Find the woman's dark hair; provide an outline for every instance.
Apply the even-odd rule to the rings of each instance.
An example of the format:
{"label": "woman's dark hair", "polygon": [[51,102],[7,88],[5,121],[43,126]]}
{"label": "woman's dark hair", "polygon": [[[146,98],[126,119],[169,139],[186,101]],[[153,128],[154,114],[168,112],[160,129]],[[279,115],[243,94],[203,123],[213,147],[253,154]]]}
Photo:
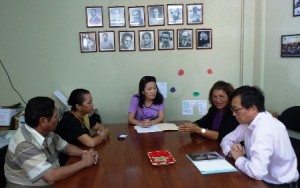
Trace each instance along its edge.
{"label": "woman's dark hair", "polygon": [[72,91],[70,95],[68,100],[68,104],[71,106],[71,110],[74,111],[76,111],[76,105],[79,104],[77,105],[82,105],[84,101],[84,95],[86,94],[90,94],[90,92],[88,90],[84,89],[76,89]]}
{"label": "woman's dark hair", "polygon": [[[155,82],[155,85],[156,83],[156,78],[153,76],[145,76],[142,78],[141,79],[139,83],[139,95],[137,96],[139,99],[139,107],[142,108],[143,108],[144,103],[145,101],[145,94],[144,96],[143,92],[147,83],[151,82]],[[156,96],[153,101],[153,104],[162,104],[163,102],[163,96],[159,91],[159,87],[158,89],[157,84],[156,86],[157,88],[157,92]]]}
{"label": "woman's dark hair", "polygon": [[40,118],[43,117],[47,118],[50,122],[51,117],[52,118],[55,107],[55,101],[48,97],[35,97],[31,99],[30,99],[27,104],[25,110],[25,120],[26,124],[33,128],[37,127],[39,123]]}
{"label": "woman's dark hair", "polygon": [[209,101],[211,105],[214,105],[213,100],[213,91],[216,90],[221,90],[225,92],[228,97],[228,102],[227,106],[230,106],[232,97],[232,94],[234,90],[233,86],[231,84],[224,81],[218,81],[215,83],[214,84],[210,90],[209,95]]}
{"label": "woman's dark hair", "polygon": [[263,112],[265,111],[265,107],[264,104],[265,100],[263,92],[259,87],[255,86],[242,86],[238,88],[233,92],[232,97],[240,96],[242,108],[243,107],[247,109],[248,109],[251,107],[256,106],[259,112]]}

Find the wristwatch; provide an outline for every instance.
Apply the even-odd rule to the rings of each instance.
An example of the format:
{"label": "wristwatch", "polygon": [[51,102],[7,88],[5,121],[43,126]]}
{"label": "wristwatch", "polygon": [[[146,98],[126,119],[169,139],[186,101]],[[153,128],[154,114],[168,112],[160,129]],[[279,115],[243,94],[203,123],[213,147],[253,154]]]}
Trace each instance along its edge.
{"label": "wristwatch", "polygon": [[206,129],[202,128],[201,127],[201,131],[202,135],[204,135],[206,131]]}

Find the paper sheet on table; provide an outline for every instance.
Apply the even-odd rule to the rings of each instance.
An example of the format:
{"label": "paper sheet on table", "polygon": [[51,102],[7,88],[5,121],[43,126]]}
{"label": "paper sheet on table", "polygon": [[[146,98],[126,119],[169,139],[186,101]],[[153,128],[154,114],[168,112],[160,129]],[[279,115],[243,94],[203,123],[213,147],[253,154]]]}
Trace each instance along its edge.
{"label": "paper sheet on table", "polygon": [[197,107],[199,112],[199,115],[205,115],[207,112],[207,101],[205,100],[186,100],[182,101],[182,115],[192,115],[194,114],[193,109],[195,107]]}
{"label": "paper sheet on table", "polygon": [[229,162],[224,159],[218,159],[216,160],[208,160],[198,161],[194,162],[195,165],[199,170],[202,174],[221,173],[222,172],[233,172],[237,171]]}
{"label": "paper sheet on table", "polygon": [[156,83],[158,88],[159,88],[159,92],[163,95],[164,98],[167,98],[167,83],[165,82],[158,82]]}
{"label": "paper sheet on table", "polygon": [[169,130],[178,130],[177,124],[176,126],[174,123],[158,123],[160,124],[153,125],[150,127],[146,128],[139,126],[134,126],[134,127],[137,131],[138,133],[142,133],[159,132]]}

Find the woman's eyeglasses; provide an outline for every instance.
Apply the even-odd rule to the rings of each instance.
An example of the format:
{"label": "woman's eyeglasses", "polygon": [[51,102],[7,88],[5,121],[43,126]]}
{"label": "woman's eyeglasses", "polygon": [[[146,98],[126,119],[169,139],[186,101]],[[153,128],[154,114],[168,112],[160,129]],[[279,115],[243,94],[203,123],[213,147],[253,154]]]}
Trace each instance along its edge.
{"label": "woman's eyeglasses", "polygon": [[224,101],[226,98],[226,96],[224,95],[220,95],[222,96],[213,96],[212,99],[213,100],[215,101],[218,100]]}

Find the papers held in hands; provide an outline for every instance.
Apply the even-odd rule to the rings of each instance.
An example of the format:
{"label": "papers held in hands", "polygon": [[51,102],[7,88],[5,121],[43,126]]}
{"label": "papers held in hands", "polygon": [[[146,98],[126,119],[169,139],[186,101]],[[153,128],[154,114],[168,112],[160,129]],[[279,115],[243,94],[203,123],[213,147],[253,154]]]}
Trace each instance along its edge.
{"label": "papers held in hands", "polygon": [[159,132],[173,130],[178,130],[178,126],[173,123],[158,123],[160,124],[153,125],[150,127],[146,128],[139,126],[134,126],[134,127],[137,131],[139,133],[144,133],[155,132]]}
{"label": "papers held in hands", "polygon": [[187,154],[187,157],[190,159],[200,172],[202,174],[209,174],[227,172],[235,172],[238,170],[233,166],[229,163],[229,162],[225,160],[226,159],[216,152],[205,152],[201,153]]}

